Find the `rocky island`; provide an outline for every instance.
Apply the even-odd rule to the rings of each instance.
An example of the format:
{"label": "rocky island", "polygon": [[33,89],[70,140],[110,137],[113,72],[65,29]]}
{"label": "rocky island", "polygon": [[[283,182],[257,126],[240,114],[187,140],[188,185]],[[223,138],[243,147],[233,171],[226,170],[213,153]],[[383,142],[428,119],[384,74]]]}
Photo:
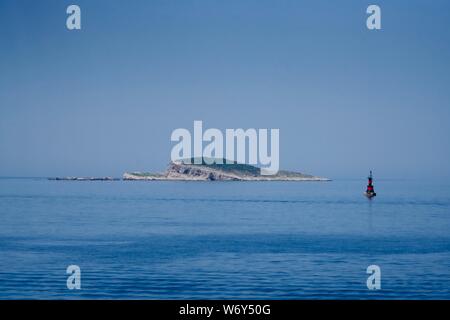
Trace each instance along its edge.
{"label": "rocky island", "polygon": [[183,181],[330,181],[330,179],[310,175],[297,172],[287,171],[280,170],[276,175],[261,175],[261,169],[255,166],[235,162],[231,163],[225,163],[225,159],[221,162],[224,164],[217,163],[209,164],[202,159],[202,163],[198,164],[194,164],[193,158],[188,161],[182,161],[171,162],[165,172],[161,173],[131,172],[127,172],[123,174],[123,180],[160,180]]}

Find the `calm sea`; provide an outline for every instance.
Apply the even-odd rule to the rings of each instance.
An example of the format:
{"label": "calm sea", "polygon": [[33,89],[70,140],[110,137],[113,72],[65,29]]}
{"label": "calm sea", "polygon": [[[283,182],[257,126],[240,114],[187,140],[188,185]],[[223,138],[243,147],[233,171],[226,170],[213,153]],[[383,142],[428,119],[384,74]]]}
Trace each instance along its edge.
{"label": "calm sea", "polygon": [[[90,182],[50,181],[43,179],[5,179],[0,180],[0,299],[34,298],[45,299],[242,299],[450,299],[450,185],[429,181],[377,180],[375,186],[378,196],[371,202],[363,196],[365,180],[318,182]],[[367,290],[367,266],[374,264],[381,268],[381,290]],[[81,290],[68,290],[66,269],[70,264],[81,267]]]}

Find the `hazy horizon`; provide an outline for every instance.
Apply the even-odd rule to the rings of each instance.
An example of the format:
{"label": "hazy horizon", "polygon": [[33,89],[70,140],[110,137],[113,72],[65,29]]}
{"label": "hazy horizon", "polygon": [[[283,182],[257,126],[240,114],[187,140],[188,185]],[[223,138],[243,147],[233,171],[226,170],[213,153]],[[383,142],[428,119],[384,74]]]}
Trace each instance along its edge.
{"label": "hazy horizon", "polygon": [[[204,128],[268,128],[280,128],[280,169],[298,171],[334,179],[364,177],[373,169],[376,178],[450,177],[449,121],[450,117],[450,1],[375,1],[382,9],[382,30],[370,31],[366,28],[366,8],[372,1],[347,1],[343,3],[328,1],[237,1],[114,1],[23,1],[3,0],[0,6],[0,176],[109,176],[120,177],[124,171],[163,171],[170,160],[171,132],[177,128],[193,129],[193,120],[202,120]],[[82,14],[82,30],[72,31],[66,29],[66,7],[72,3],[80,5]]]}

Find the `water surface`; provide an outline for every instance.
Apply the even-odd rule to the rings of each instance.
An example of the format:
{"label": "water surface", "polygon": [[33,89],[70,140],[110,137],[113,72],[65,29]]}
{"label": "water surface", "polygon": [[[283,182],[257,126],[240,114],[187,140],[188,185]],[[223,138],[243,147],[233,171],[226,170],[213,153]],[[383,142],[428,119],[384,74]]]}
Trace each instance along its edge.
{"label": "water surface", "polygon": [[[5,179],[0,179],[0,299],[92,299],[352,299],[450,299],[450,185],[431,181],[379,180],[375,185],[378,195],[372,202],[363,197],[365,180],[353,180],[326,182],[148,182],[130,181],[98,182],[48,181],[44,179]],[[73,264],[79,265],[82,273],[82,290],[68,290],[66,286],[66,267]],[[382,273],[381,290],[368,291],[366,267],[373,264],[379,265]]]}

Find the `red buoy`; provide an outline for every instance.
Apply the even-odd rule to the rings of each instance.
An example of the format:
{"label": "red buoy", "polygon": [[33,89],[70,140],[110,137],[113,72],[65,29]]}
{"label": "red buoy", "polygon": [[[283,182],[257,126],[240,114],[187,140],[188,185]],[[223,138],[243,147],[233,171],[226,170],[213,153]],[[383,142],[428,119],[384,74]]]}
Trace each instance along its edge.
{"label": "red buoy", "polygon": [[371,170],[368,179],[368,183],[365,194],[368,198],[371,198],[376,196],[376,194],[374,190],[373,183],[372,171]]}

